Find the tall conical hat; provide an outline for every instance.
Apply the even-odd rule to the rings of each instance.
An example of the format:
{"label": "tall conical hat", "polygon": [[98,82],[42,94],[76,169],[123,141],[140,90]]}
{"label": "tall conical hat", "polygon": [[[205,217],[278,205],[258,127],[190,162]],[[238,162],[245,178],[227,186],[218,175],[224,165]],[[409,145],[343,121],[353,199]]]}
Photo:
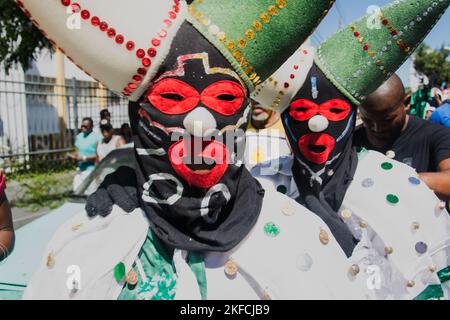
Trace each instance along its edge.
{"label": "tall conical hat", "polygon": [[320,21],[334,1],[328,0],[260,0],[256,1],[220,0],[194,1],[190,8],[191,17],[188,13],[188,7],[184,0],[136,0],[132,1],[90,0],[16,0],[18,4],[31,19],[36,26],[72,60],[87,73],[115,92],[130,96],[130,100],[136,100],[144,93],[166,56],[179,27],[187,19],[215,45],[233,65],[251,90],[255,83],[271,74],[310,34]]}
{"label": "tall conical hat", "polygon": [[450,0],[398,0],[382,8],[377,16],[369,15],[337,32],[327,40],[316,50],[312,48],[299,50],[264,83],[256,88],[253,98],[264,107],[283,112],[289,105],[291,100],[308,79],[305,79],[313,62],[312,55],[315,54],[314,61],[332,83],[354,103],[358,105],[365,97],[374,91],[400,67],[427,35],[448,7]]}
{"label": "tall conical hat", "polygon": [[381,85],[401,66],[428,34],[449,6],[450,0],[397,0],[381,9],[376,18],[379,21],[374,23],[372,14],[367,16],[334,34],[319,47],[317,52],[316,63],[334,85],[354,103],[358,104]]}

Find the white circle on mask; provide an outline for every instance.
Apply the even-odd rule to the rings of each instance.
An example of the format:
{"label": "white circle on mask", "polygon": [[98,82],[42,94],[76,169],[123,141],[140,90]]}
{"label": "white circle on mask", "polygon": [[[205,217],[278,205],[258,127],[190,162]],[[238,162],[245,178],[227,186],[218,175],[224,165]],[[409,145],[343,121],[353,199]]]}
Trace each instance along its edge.
{"label": "white circle on mask", "polygon": [[309,129],[313,132],[322,132],[328,128],[329,123],[328,119],[320,115],[316,115],[310,119],[308,123]]}
{"label": "white circle on mask", "polygon": [[204,107],[197,107],[187,115],[183,122],[185,129],[192,135],[198,137],[205,137],[213,133],[217,127],[216,121],[212,114]]}

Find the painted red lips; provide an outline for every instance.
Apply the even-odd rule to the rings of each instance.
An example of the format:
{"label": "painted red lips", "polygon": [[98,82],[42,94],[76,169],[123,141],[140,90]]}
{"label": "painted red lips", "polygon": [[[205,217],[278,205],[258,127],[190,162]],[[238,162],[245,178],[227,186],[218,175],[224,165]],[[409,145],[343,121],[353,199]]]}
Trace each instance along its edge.
{"label": "painted red lips", "polygon": [[305,157],[308,160],[316,164],[324,164],[328,159],[331,152],[335,146],[335,139],[331,136],[327,134],[323,133],[310,133],[312,134],[307,134],[301,137],[298,144],[301,152]]}
{"label": "painted red lips", "polygon": [[[185,142],[184,140],[181,140],[171,146],[169,150],[169,159],[172,166],[178,175],[191,185],[201,188],[207,189],[217,184],[225,173],[228,167],[228,151],[225,145],[217,141],[213,141],[203,142],[203,144],[199,151],[194,154],[196,150],[192,145]],[[199,166],[207,169],[199,170],[193,169],[194,165],[185,164],[194,158],[201,159],[207,163]]]}

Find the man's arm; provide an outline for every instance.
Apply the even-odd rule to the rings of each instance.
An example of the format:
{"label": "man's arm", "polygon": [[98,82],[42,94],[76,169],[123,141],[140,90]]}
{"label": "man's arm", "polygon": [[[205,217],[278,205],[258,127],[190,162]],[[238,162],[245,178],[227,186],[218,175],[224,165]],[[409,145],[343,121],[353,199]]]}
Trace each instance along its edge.
{"label": "man's arm", "polygon": [[440,162],[438,167],[439,171],[437,172],[428,172],[419,174],[420,178],[427,184],[429,188],[433,190],[442,200],[446,201],[450,201],[450,158],[444,160]]}
{"label": "man's arm", "polygon": [[13,250],[15,238],[13,225],[12,216],[9,204],[4,191],[1,191],[0,200],[0,261],[4,260]]}

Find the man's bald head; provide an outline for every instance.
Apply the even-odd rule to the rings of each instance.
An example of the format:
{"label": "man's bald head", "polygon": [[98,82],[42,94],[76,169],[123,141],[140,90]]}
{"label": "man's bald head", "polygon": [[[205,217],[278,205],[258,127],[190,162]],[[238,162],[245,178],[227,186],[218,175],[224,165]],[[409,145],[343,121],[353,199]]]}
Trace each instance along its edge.
{"label": "man's bald head", "polygon": [[393,141],[398,137],[405,126],[407,117],[405,102],[405,91],[402,80],[395,74],[390,78],[364,101],[360,106],[360,113],[365,126],[367,135],[372,144],[380,146],[387,144]]}
{"label": "man's bald head", "polygon": [[362,103],[360,107],[365,110],[370,111],[384,112],[387,113],[394,111],[394,109],[399,107],[400,103],[404,101],[405,95],[405,89],[401,80],[395,73],[382,85],[374,92],[368,96],[366,100]]}

